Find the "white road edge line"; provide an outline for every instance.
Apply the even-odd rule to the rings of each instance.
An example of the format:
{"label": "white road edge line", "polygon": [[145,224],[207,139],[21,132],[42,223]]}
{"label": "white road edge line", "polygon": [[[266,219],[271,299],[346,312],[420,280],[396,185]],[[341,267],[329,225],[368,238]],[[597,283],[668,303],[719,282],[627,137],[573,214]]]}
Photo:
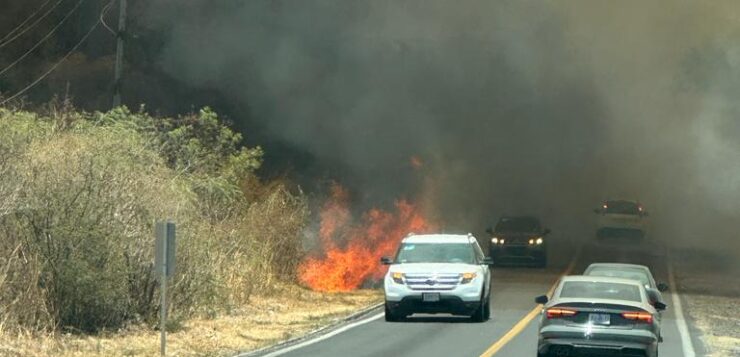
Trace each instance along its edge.
{"label": "white road edge line", "polygon": [[332,331],[331,332],[306,341],[281,349],[265,355],[262,357],[275,357],[322,341],[356,327],[373,321],[378,319],[384,316],[384,312],[377,314],[359,321],[357,321]]}
{"label": "white road edge line", "polygon": [[667,255],[669,285],[671,286],[671,294],[676,316],[676,323],[682,343],[682,348],[684,357],[695,357],[696,355],[686,322],[682,308],[680,297],[677,291],[677,286],[672,266],[671,256]]}

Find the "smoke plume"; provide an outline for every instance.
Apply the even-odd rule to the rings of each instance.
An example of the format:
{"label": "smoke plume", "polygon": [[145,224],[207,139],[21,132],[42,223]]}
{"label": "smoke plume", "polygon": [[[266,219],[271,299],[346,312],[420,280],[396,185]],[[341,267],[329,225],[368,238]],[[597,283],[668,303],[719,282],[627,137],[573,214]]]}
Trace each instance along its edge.
{"label": "smoke plume", "polygon": [[[740,202],[740,109],[737,99],[740,89],[739,7],[735,1],[692,2],[594,1],[383,0],[371,1],[258,1],[152,0],[147,24],[170,34],[158,62],[169,74],[197,87],[216,89],[248,110],[249,126],[264,128],[272,140],[295,147],[327,168],[327,174],[345,182],[368,204],[387,203],[397,197],[421,194],[428,211],[444,220],[446,229],[479,232],[502,214],[535,213],[559,234],[590,238],[595,217],[591,211],[607,198],[638,198],[651,214],[653,235],[678,245],[739,245],[737,237]],[[424,163],[420,168],[409,163],[412,156]]]}

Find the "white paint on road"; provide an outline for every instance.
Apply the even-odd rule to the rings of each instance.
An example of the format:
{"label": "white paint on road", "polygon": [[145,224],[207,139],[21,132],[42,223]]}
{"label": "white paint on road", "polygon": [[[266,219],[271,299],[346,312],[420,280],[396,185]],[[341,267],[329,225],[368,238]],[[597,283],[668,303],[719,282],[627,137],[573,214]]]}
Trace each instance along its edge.
{"label": "white paint on road", "polygon": [[289,352],[314,344],[320,342],[337,335],[342,333],[353,328],[360,326],[379,319],[385,315],[382,311],[381,313],[371,316],[362,320],[357,321],[332,331],[328,333],[302,342],[294,345],[283,348],[265,355],[262,357],[273,357],[280,356]]}
{"label": "white paint on road", "polygon": [[695,352],[689,331],[682,308],[680,296],[677,291],[677,286],[672,266],[671,258],[668,255],[668,273],[669,283],[671,287],[671,291],[673,306],[675,311],[676,323],[682,343],[683,357],[695,357]]}

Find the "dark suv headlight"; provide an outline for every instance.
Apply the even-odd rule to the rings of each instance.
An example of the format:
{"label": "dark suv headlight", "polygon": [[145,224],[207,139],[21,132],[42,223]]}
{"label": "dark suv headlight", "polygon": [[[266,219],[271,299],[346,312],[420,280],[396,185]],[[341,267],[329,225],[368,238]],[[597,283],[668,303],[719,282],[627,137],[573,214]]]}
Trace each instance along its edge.
{"label": "dark suv headlight", "polygon": [[528,240],[529,245],[540,245],[544,243],[544,241],[542,237],[538,237],[536,238],[532,238]]}

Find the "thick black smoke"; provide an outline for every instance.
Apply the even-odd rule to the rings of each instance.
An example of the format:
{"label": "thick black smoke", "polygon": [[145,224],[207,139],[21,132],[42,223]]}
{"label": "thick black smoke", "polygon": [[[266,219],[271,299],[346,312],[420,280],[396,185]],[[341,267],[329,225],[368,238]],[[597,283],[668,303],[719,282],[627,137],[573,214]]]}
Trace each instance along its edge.
{"label": "thick black smoke", "polygon": [[[572,234],[590,234],[595,217],[591,212],[604,198],[639,198],[652,213],[654,234],[669,242],[737,245],[738,217],[740,202],[739,108],[734,102],[740,88],[740,46],[725,47],[740,34],[731,13],[740,10],[734,2],[703,4],[691,2],[661,6],[636,2],[581,1],[567,2],[470,0],[280,1],[153,0],[147,21],[154,28],[170,32],[158,65],[193,86],[218,90],[249,109],[249,116],[274,139],[297,148],[349,184],[367,204],[383,203],[400,196],[423,193],[424,204],[452,228],[478,232],[501,214],[533,213],[542,215],[552,228]],[[408,160],[414,154],[425,163],[419,170],[413,170]]]}

